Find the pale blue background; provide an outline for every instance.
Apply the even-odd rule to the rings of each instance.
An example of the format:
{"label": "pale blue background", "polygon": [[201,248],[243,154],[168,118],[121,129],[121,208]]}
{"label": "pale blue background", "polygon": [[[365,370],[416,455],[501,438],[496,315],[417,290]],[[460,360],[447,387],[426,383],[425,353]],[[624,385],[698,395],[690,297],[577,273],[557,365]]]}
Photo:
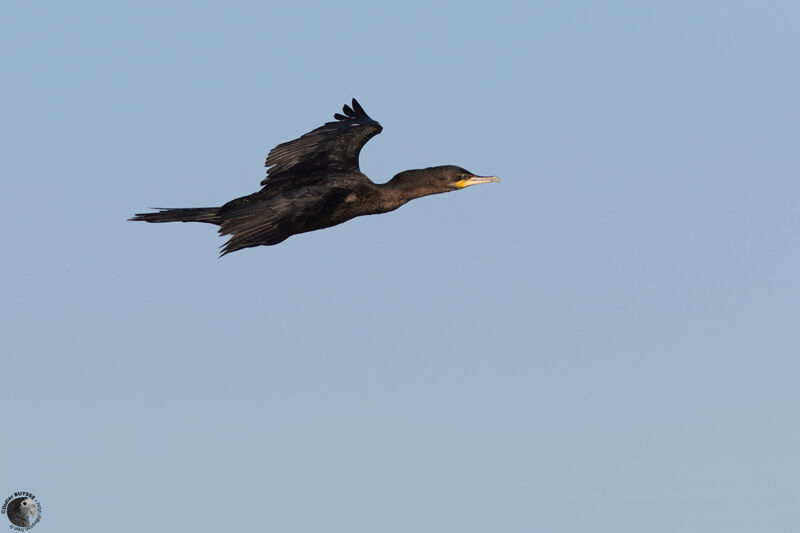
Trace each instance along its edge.
{"label": "pale blue background", "polygon": [[[796,2],[315,2],[50,2],[9,0],[0,7],[2,134],[2,403],[4,415],[0,493],[31,490],[44,505],[41,533],[101,531],[444,532],[794,532],[800,527],[800,331],[800,184],[800,8]],[[504,181],[416,201],[397,211],[216,259],[221,240],[208,225],[147,225],[124,220],[150,206],[213,206],[258,189],[267,149],[322,124],[354,95],[385,128],[362,152],[362,169],[378,182],[406,169],[451,162]]]}

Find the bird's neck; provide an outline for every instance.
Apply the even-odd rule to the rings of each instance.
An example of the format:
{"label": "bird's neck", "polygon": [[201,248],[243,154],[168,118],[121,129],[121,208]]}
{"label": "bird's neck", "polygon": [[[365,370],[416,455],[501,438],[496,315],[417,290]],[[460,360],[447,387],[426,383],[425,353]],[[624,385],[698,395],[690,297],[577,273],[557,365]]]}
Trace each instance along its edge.
{"label": "bird's neck", "polygon": [[[435,194],[444,191],[437,190],[427,185],[423,179],[422,171],[413,171],[406,171],[395,176],[388,182],[377,186],[380,193],[380,198],[381,212],[387,212],[398,208],[413,199],[432,194]],[[420,174],[418,180],[416,173]]]}

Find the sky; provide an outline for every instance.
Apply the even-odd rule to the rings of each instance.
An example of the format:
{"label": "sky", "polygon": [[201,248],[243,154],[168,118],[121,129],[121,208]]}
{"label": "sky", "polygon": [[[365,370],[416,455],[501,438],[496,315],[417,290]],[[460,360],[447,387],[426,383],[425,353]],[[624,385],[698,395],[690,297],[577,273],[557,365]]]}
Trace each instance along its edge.
{"label": "sky", "polygon": [[[0,6],[1,223],[6,232],[0,279],[3,430],[0,500],[17,491],[31,491],[43,507],[38,532],[102,531],[459,532],[789,532],[800,524],[800,327],[800,181],[800,7],[796,2],[686,1],[398,2],[10,2]],[[354,96],[385,129],[361,151],[361,169],[378,183],[408,168],[455,163],[477,174],[500,176],[502,182],[415,200],[398,210],[217,258],[222,240],[209,224],[137,224],[125,220],[149,207],[213,206],[258,190],[268,149],[325,123]]]}

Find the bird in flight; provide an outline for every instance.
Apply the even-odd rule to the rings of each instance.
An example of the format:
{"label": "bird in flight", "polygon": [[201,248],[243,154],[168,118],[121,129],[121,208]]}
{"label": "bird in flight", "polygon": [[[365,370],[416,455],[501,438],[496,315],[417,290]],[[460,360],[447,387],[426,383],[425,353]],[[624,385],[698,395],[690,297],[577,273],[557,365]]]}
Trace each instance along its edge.
{"label": "bird in flight", "polygon": [[438,166],[401,172],[384,184],[376,184],[359,170],[359,153],[368,140],[382,131],[382,126],[368,115],[354,98],[351,106],[344,105],[342,114],[333,114],[335,119],[293,140],[280,144],[271,150],[266,158],[267,176],[261,182],[262,190],[230,201],[220,207],[180,208],[160,208],[155,212],[136,214],[130,220],[156,223],[167,222],[202,222],[218,225],[220,235],[230,235],[230,239],[221,247],[220,256],[249,247],[278,244],[293,235],[334,226],[358,216],[376,214],[392,211],[413,199],[428,195],[458,190],[476,184],[500,181],[496,176],[478,176],[460,167],[452,165]]}

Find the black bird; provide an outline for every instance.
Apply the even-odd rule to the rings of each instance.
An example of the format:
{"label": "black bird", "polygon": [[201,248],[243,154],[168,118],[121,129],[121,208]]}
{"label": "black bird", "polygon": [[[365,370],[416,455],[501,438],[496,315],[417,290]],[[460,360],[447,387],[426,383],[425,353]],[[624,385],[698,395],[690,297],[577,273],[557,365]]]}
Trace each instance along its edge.
{"label": "black bird", "polygon": [[351,106],[344,105],[343,114],[334,114],[335,121],[329,122],[297,139],[278,145],[269,152],[265,165],[268,169],[260,191],[231,201],[220,207],[192,208],[159,208],[158,212],[137,214],[129,220],[152,222],[203,222],[218,225],[220,234],[232,236],[222,247],[221,256],[244,248],[278,244],[292,235],[337,225],[358,216],[389,212],[418,197],[457,190],[475,184],[500,181],[496,176],[482,177],[454,165],[439,166],[401,172],[384,184],[374,184],[359,168],[359,153],[368,140],[382,131],[382,126],[368,115],[354,98]]}

